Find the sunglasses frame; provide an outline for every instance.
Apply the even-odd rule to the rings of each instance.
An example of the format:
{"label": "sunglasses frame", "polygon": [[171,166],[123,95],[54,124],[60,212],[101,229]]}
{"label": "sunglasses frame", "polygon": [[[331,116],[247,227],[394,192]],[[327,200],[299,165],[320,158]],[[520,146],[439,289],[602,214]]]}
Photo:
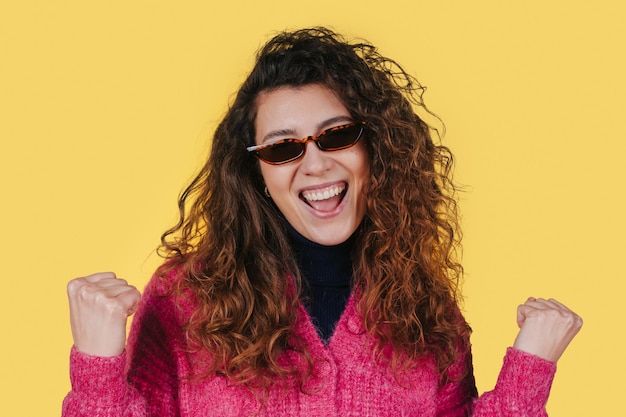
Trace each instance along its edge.
{"label": "sunglasses frame", "polygon": [[[355,145],[360,140],[363,135],[364,129],[367,122],[363,121],[358,122],[354,122],[329,128],[316,135],[309,136],[302,139],[290,138],[282,139],[272,143],[246,147],[247,151],[251,153],[260,160],[271,165],[278,165],[291,162],[303,157],[306,151],[306,143],[309,141],[313,141],[321,151],[329,152],[346,149]],[[283,161],[273,162],[275,161],[269,161],[260,156],[259,151],[285,143],[293,143],[302,144],[301,152],[296,156]],[[360,130],[355,139],[352,143],[339,147],[329,149],[321,147],[320,140],[330,133],[359,126]]]}

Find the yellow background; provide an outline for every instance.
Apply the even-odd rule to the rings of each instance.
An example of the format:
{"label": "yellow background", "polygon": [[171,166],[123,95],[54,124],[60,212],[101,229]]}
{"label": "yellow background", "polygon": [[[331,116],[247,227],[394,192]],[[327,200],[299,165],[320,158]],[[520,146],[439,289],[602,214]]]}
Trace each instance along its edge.
{"label": "yellow background", "polygon": [[1,183],[0,250],[2,272],[0,312],[2,345],[0,371],[1,416],[58,416],[62,399],[69,388],[67,355],[71,344],[65,288],[68,279],[101,270],[113,270],[141,288],[160,261],[153,253],[161,232],[176,220],[176,196],[205,158],[210,134],[251,65],[254,51],[276,30],[323,24],[348,35],[365,37],[428,85],[427,104],[447,122],[446,142],[457,154],[457,180],[468,187],[461,198],[465,238],[465,312],[474,330],[475,370],[480,392],[493,388],[505,349],[516,335],[515,307],[529,295],[559,298],[585,318],[584,329],[561,359],[548,409],[552,416],[615,416],[623,412],[624,361],[624,236],[626,231],[624,195],[626,66],[624,60],[626,15],[621,1],[352,1],[134,1],[3,1],[0,7],[0,173]]}

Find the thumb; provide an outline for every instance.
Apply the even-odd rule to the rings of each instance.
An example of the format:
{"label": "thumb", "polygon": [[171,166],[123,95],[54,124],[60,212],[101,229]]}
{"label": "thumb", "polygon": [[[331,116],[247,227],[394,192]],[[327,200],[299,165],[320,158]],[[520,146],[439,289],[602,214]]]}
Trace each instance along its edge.
{"label": "thumb", "polygon": [[521,328],[526,320],[529,308],[526,303],[537,301],[535,297],[529,297],[524,304],[518,306],[517,311],[517,323],[519,328]]}

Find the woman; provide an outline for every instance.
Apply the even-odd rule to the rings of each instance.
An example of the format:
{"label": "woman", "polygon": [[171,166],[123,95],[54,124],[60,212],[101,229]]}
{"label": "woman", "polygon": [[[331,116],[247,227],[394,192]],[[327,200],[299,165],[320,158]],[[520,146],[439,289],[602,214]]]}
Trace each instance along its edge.
{"label": "woman", "polygon": [[[68,286],[74,346],[71,355],[72,390],[64,401],[64,416],[299,416],[467,416],[543,416],[556,362],[581,325],[581,319],[557,301],[531,298],[517,310],[520,332],[513,347],[508,349],[496,388],[477,399],[472,369],[468,327],[457,306],[456,284],[462,270],[454,255],[459,233],[451,174],[452,157],[447,148],[433,144],[427,125],[416,115],[414,107],[423,109],[420,86],[394,62],[380,55],[371,44],[350,44],[326,28],[315,28],[277,35],[259,53],[256,64],[215,133],[209,161],[179,199],[180,222],[161,237],[167,259],[140,297],[137,290],[109,272],[72,280]],[[127,345],[125,339],[125,318],[137,310]]]}

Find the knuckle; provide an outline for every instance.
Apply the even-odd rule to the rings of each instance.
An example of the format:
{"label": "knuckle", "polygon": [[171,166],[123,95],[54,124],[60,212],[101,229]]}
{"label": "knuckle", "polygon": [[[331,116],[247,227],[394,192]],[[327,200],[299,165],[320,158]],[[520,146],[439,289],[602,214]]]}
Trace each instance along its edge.
{"label": "knuckle", "polygon": [[94,301],[98,303],[105,304],[109,298],[103,291],[99,291],[99,289],[97,288],[92,288],[94,287],[90,288],[88,293]]}
{"label": "knuckle", "polygon": [[555,309],[548,309],[540,311],[540,315],[543,317],[547,320],[554,321],[560,321],[563,317],[562,313],[559,311]]}
{"label": "knuckle", "polygon": [[76,296],[80,299],[84,301],[97,302],[103,298],[104,296],[99,285],[92,283],[86,282],[78,288],[76,292]]}
{"label": "knuckle", "polygon": [[84,285],[77,289],[75,296],[80,300],[88,300],[93,298],[93,290],[92,290],[90,285]]}
{"label": "knuckle", "polygon": [[82,279],[80,278],[70,280],[67,284],[67,293],[70,295],[75,294],[82,285]]}
{"label": "knuckle", "polygon": [[572,317],[570,313],[569,315],[569,312],[559,309],[551,309],[550,311],[553,316],[553,317],[567,320],[571,320]]}
{"label": "knuckle", "polygon": [[574,317],[570,312],[562,310],[556,310],[561,317],[568,320],[568,321],[572,321]]}

